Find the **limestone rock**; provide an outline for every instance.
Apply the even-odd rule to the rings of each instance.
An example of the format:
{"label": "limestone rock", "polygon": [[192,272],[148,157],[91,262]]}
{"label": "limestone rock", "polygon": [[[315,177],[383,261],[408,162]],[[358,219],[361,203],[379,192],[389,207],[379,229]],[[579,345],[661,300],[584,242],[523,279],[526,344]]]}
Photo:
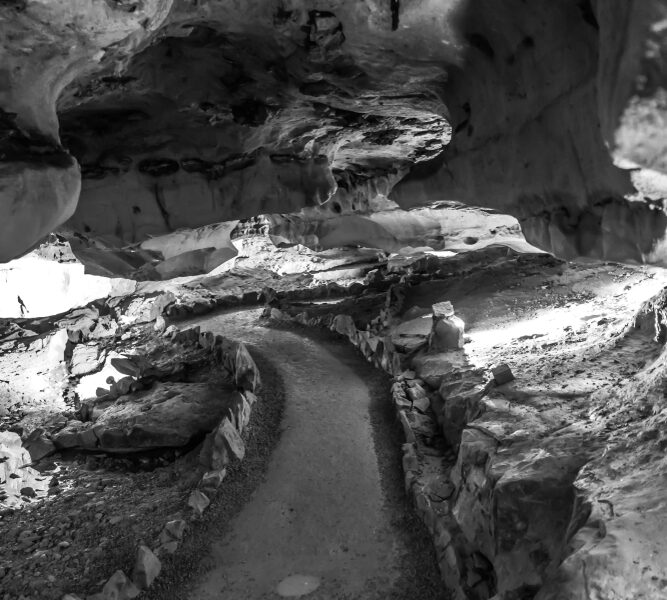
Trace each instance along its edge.
{"label": "limestone rock", "polygon": [[204,492],[215,492],[220,486],[224,480],[226,473],[226,469],[225,468],[215,471],[208,471],[203,475],[200,483],[201,487]]}
{"label": "limestone rock", "polygon": [[71,361],[70,372],[73,376],[80,376],[89,374],[99,369],[103,363],[105,357],[101,354],[99,345],[96,343],[90,343],[86,344],[78,344],[74,347]]}
{"label": "limestone rock", "polygon": [[247,348],[244,343],[239,343],[236,349],[235,358],[235,371],[234,378],[237,384],[245,390],[253,392],[257,391],[261,383],[259,371]]}
{"label": "limestone rock", "polygon": [[55,452],[56,448],[53,442],[47,437],[46,433],[43,429],[39,428],[29,434],[24,443],[24,445],[30,454],[31,459],[34,463]]}
{"label": "limestone rock", "polygon": [[454,316],[455,312],[452,304],[448,300],[443,302],[437,303],[432,306],[432,311],[434,318],[439,319],[443,319],[448,318]]}
{"label": "limestone rock", "polygon": [[413,408],[418,410],[423,413],[425,413],[429,410],[430,406],[430,401],[425,391],[422,387],[417,384],[411,386],[407,388],[407,393],[412,403]]}
{"label": "limestone rock", "polygon": [[227,397],[233,393],[213,388],[206,384],[196,383],[166,383],[158,382],[151,389],[124,396],[103,411],[92,427],[95,435],[99,440],[99,448],[111,451],[128,451],[151,448],[183,446],[196,436],[213,430],[225,412],[227,404]]}
{"label": "limestone rock", "polygon": [[200,459],[202,463],[214,470],[222,469],[232,457],[242,461],[245,455],[245,445],[240,435],[228,418],[224,418],[215,431],[208,435],[202,451]]}
{"label": "limestone rock", "polygon": [[159,574],[161,570],[161,562],[147,546],[141,545],[138,549],[132,577],[133,583],[141,590],[148,589]]}
{"label": "limestone rock", "polygon": [[129,578],[125,575],[123,571],[117,570],[110,578],[103,587],[101,594],[98,594],[100,600],[131,600],[137,597],[140,593],[140,591]]}
{"label": "limestone rock", "polygon": [[180,541],[183,537],[186,527],[186,522],[183,520],[177,519],[167,522],[165,525],[159,536],[159,543],[164,544],[176,541]]}
{"label": "limestone rock", "polygon": [[496,385],[502,385],[510,382],[514,380],[515,378],[509,366],[503,363],[493,368],[492,371],[493,379]]}
{"label": "limestone rock", "polygon": [[430,338],[430,349],[437,352],[442,351],[459,349],[464,346],[464,338],[463,338],[465,327],[464,323],[459,317],[455,316],[439,319],[434,318],[432,330]]}
{"label": "limestone rock", "polygon": [[192,508],[194,512],[197,516],[201,516],[210,503],[209,498],[202,492],[198,490],[193,490],[188,499],[188,505]]}

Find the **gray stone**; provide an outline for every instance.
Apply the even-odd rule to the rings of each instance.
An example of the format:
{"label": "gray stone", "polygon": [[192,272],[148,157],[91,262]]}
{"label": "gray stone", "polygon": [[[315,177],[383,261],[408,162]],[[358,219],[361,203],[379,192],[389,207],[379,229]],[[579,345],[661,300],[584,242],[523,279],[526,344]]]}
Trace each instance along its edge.
{"label": "gray stone", "polygon": [[201,516],[210,503],[209,498],[202,492],[198,490],[193,490],[189,496],[187,504],[192,508],[194,512],[197,516]]}
{"label": "gray stone", "polygon": [[186,521],[179,519],[167,522],[161,532],[159,538],[159,543],[164,544],[176,541],[180,541],[183,537],[186,527]]}
{"label": "gray stone", "polygon": [[122,570],[117,570],[111,577],[104,586],[101,595],[104,600],[131,600],[139,595],[140,591],[128,577],[124,573]]}
{"label": "gray stone", "polygon": [[227,395],[221,390],[202,383],[187,383],[159,382],[150,389],[122,397],[102,413],[95,423],[95,432],[100,441],[100,448],[116,451],[164,447],[178,447],[186,445],[196,436],[212,431],[229,408],[230,399],[235,392],[229,390]]}
{"label": "gray stone", "polygon": [[496,385],[502,385],[510,382],[514,380],[515,378],[510,368],[507,364],[503,363],[492,369],[492,374]]}
{"label": "gray stone", "polygon": [[166,323],[164,317],[162,316],[158,316],[155,321],[153,328],[155,332],[159,334],[165,331],[166,327]]}
{"label": "gray stone", "polygon": [[110,362],[113,367],[121,374],[135,378],[139,377],[142,372],[142,365],[134,358],[129,358],[125,357],[123,358],[112,358]]}
{"label": "gray stone", "polygon": [[415,385],[408,388],[407,391],[408,396],[412,402],[412,407],[418,410],[423,413],[426,413],[430,407],[430,401],[426,393],[422,387],[418,385]]}
{"label": "gray stone", "polygon": [[90,449],[94,449],[99,447],[99,440],[92,426],[89,426],[82,430],[78,432],[78,436],[79,444],[77,444],[83,448]]}
{"label": "gray stone", "polygon": [[260,387],[260,380],[259,371],[255,363],[246,347],[244,343],[239,343],[236,349],[234,360],[234,379],[238,386],[246,390],[254,392]]}
{"label": "gray stone", "polygon": [[219,470],[228,464],[231,456],[241,460],[245,454],[245,446],[241,437],[228,418],[225,418],[214,432],[208,435],[204,445],[200,457],[200,461],[203,465],[212,470]]}
{"label": "gray stone", "polygon": [[50,439],[46,437],[46,433],[43,429],[39,428],[32,432],[25,441],[24,445],[30,454],[32,462],[37,461],[55,452],[56,448],[54,444]]}
{"label": "gray stone", "polygon": [[462,348],[465,344],[463,339],[465,327],[464,323],[457,315],[442,319],[434,319],[433,326],[430,338],[430,349],[434,351],[443,351]]}
{"label": "gray stone", "polygon": [[142,590],[148,589],[159,574],[161,570],[161,562],[147,546],[141,545],[138,549],[132,578],[135,585]]}
{"label": "gray stone", "polygon": [[444,301],[432,305],[433,316],[440,319],[454,316],[455,312],[452,304],[448,301]]}
{"label": "gray stone", "polygon": [[70,373],[74,376],[80,376],[95,372],[100,369],[104,361],[104,356],[100,351],[100,346],[95,343],[90,344],[77,344],[73,350],[70,369]]}
{"label": "gray stone", "polygon": [[226,476],[226,469],[224,468],[219,470],[206,472],[202,477],[200,484],[203,491],[208,492],[213,492],[217,490],[220,486],[224,480]]}

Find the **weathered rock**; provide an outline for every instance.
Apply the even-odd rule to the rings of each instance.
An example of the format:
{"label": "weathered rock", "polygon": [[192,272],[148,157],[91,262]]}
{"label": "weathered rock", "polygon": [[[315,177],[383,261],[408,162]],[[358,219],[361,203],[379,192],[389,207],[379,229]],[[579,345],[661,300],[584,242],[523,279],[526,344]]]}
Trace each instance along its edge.
{"label": "weathered rock", "polygon": [[194,512],[197,516],[201,516],[210,503],[209,498],[202,492],[198,490],[193,490],[190,495],[188,499],[188,505],[192,508]]}
{"label": "weathered rock", "polygon": [[432,330],[429,342],[430,349],[437,352],[463,348],[464,344],[464,338],[463,338],[465,327],[464,323],[459,317],[455,316],[444,318],[434,318]]}
{"label": "weathered rock", "polygon": [[141,376],[143,370],[138,357],[115,357],[110,360],[111,365],[121,374],[135,378]]}
{"label": "weathered rock", "polygon": [[433,305],[432,308],[433,317],[437,319],[443,319],[448,318],[454,316],[455,312],[452,304],[448,301],[443,301],[445,302],[440,302]]}
{"label": "weathered rock", "polygon": [[161,570],[161,562],[147,546],[141,545],[138,549],[132,576],[133,583],[141,590],[145,590],[149,588],[155,579],[159,574]]}
{"label": "weathered rock", "polygon": [[100,351],[100,346],[96,343],[89,343],[85,344],[78,344],[74,347],[71,361],[70,372],[73,376],[82,376],[97,371],[102,365],[104,361],[104,356]]}
{"label": "weathered rock", "polygon": [[509,366],[503,363],[493,368],[492,371],[493,379],[496,385],[502,385],[510,382],[514,380],[515,378]]}
{"label": "weathered rock", "polygon": [[141,592],[124,573],[124,572],[118,569],[105,584],[101,593],[95,596],[99,596],[99,600],[131,600],[137,597]]}
{"label": "weathered rock", "polygon": [[227,410],[227,400],[233,392],[228,392],[198,383],[166,383],[158,382],[153,388],[122,397],[103,412],[94,424],[93,430],[99,441],[99,448],[111,451],[130,451],[142,449],[164,447],[177,447],[185,445],[196,436],[206,433],[214,429]]}
{"label": "weathered rock", "polygon": [[213,470],[219,470],[226,466],[231,458],[242,460],[245,455],[245,445],[240,435],[227,417],[220,424],[215,431],[208,435],[201,453],[200,460],[206,466]]}
{"label": "weathered rock", "polygon": [[428,318],[417,317],[403,322],[391,331],[391,339],[396,348],[400,351],[406,353],[414,352],[427,344],[432,327],[432,320]]}
{"label": "weathered rock", "polygon": [[46,433],[43,429],[39,428],[29,434],[24,443],[24,445],[27,449],[33,462],[35,462],[55,452],[56,448],[53,442],[47,437]]}
{"label": "weathered rock", "polygon": [[215,492],[220,486],[224,480],[226,474],[226,470],[225,468],[215,471],[209,471],[205,473],[202,477],[200,484],[201,487],[204,492]]}
{"label": "weathered rock", "polygon": [[244,343],[239,343],[236,349],[234,361],[235,361],[235,369],[234,378],[237,385],[245,390],[253,392],[257,391],[261,383],[259,371],[247,348]]}
{"label": "weathered rock", "polygon": [[331,326],[331,330],[348,337],[352,341],[356,334],[357,330],[354,321],[351,316],[343,314],[334,316]]}
{"label": "weathered rock", "polygon": [[164,544],[175,541],[177,542],[182,539],[186,528],[186,521],[178,519],[167,522],[160,534],[159,539],[159,543]]}
{"label": "weathered rock", "polygon": [[412,403],[413,408],[418,410],[423,413],[425,413],[429,410],[430,406],[430,401],[425,391],[422,387],[417,384],[407,388],[407,393]]}
{"label": "weathered rock", "polygon": [[156,319],[153,328],[156,333],[161,334],[166,331],[167,325],[166,327],[166,322],[163,316],[159,315]]}

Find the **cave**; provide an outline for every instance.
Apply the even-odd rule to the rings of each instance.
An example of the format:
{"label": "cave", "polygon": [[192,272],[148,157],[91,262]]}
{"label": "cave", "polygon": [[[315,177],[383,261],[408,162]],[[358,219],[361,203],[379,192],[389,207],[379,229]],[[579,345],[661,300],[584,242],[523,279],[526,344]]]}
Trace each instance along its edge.
{"label": "cave", "polygon": [[314,600],[665,600],[667,584],[667,0],[0,0],[0,600],[252,600],[305,597]]}

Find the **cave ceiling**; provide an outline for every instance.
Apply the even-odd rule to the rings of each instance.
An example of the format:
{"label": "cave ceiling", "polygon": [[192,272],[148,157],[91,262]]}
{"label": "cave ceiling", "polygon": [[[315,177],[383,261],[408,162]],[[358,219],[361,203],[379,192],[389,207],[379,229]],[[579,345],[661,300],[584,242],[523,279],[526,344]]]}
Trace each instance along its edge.
{"label": "cave ceiling", "polygon": [[566,258],[589,257],[663,264],[665,260],[665,108],[666,2],[507,0],[321,0],[71,0],[13,0],[0,3],[0,211],[3,215],[0,260],[15,258],[55,229],[84,244],[115,250],[175,231],[267,214],[293,213],[312,206],[334,213],[369,210],[375,196],[388,196],[407,209],[452,201],[493,208],[518,217],[528,241]]}

